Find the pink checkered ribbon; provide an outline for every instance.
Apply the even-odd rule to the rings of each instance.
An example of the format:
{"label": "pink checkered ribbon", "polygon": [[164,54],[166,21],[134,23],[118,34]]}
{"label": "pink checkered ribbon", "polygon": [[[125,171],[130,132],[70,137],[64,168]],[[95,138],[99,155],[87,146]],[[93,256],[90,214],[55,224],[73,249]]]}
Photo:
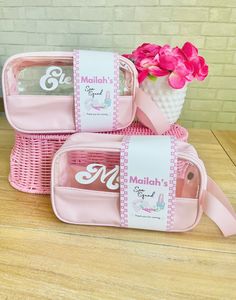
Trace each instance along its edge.
{"label": "pink checkered ribbon", "polygon": [[73,54],[73,65],[74,87],[74,101],[75,123],[75,128],[77,132],[97,132],[117,130],[118,124],[118,108],[119,86],[119,55],[115,53],[109,52],[95,51],[75,50]]}
{"label": "pink checkered ribbon", "polygon": [[162,230],[171,231],[174,223],[175,209],[177,168],[176,145],[176,139],[172,137],[125,136],[121,144],[120,165],[120,204],[121,226],[126,227],[138,228],[156,230]]}

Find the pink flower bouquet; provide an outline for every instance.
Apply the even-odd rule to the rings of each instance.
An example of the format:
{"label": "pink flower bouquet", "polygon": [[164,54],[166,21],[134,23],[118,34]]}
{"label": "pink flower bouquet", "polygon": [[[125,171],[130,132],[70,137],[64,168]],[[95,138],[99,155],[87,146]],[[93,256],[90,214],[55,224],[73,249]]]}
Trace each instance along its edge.
{"label": "pink flower bouquet", "polygon": [[205,79],[208,74],[208,66],[203,57],[198,55],[198,49],[194,45],[187,41],[182,48],[176,47],[172,48],[171,46],[167,45],[162,46],[154,44],[146,43],[143,44],[136,49],[130,54],[125,54],[124,56],[131,60],[135,65],[137,69],[139,83],[142,83],[144,79],[148,77],[154,81],[157,77],[167,76],[169,85],[175,89],[180,89],[184,87],[186,83],[190,82],[195,78],[201,81]]}

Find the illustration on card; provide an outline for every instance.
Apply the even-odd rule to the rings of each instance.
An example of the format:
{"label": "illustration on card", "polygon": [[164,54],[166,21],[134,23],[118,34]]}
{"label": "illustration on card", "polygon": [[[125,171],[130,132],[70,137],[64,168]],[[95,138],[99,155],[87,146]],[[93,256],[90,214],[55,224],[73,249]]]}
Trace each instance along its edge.
{"label": "illustration on card", "polygon": [[133,191],[136,195],[136,198],[132,203],[133,208],[136,213],[139,213],[144,212],[149,214],[156,213],[164,209],[165,208],[165,204],[164,197],[163,193],[158,194],[156,190],[151,193],[146,193],[145,189],[143,189],[138,186],[136,186]]}
{"label": "illustration on card", "polygon": [[[88,97],[85,102],[85,106],[87,111],[95,110],[95,111],[99,112],[105,110],[110,107],[112,103],[110,95],[110,91],[107,91],[104,93],[104,91],[102,88],[100,91],[95,91],[95,89],[90,87],[91,86],[86,86],[85,91],[87,92],[88,96]],[[105,94],[105,98],[104,95]]]}

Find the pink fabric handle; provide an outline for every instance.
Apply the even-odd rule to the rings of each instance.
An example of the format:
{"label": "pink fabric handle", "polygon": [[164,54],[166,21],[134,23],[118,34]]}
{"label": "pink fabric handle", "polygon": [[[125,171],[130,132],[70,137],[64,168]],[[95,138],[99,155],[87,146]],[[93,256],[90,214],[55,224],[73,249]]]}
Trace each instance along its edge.
{"label": "pink fabric handle", "polygon": [[227,236],[236,235],[236,214],[234,210],[229,201],[222,191],[212,179],[208,177],[208,180],[206,196],[203,207],[205,214],[216,223],[224,235]]}
{"label": "pink fabric handle", "polygon": [[141,123],[148,127],[149,128],[156,134],[162,134],[168,130],[169,130],[170,126],[170,125],[166,117],[152,100],[150,96],[142,90],[140,88],[136,88],[136,95],[135,100],[137,107],[137,116]]}

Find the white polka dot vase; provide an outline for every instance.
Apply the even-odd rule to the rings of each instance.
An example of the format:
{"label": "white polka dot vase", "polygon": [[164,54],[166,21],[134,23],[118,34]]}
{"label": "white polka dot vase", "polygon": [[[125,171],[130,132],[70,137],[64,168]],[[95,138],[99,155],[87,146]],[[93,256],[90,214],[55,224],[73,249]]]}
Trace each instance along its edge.
{"label": "white polka dot vase", "polygon": [[181,89],[175,89],[171,87],[168,83],[167,76],[159,77],[155,80],[152,80],[147,77],[141,84],[140,88],[152,97],[152,99],[167,118],[170,124],[174,123],[178,120],[182,110],[184,103],[187,89],[187,85]]}

